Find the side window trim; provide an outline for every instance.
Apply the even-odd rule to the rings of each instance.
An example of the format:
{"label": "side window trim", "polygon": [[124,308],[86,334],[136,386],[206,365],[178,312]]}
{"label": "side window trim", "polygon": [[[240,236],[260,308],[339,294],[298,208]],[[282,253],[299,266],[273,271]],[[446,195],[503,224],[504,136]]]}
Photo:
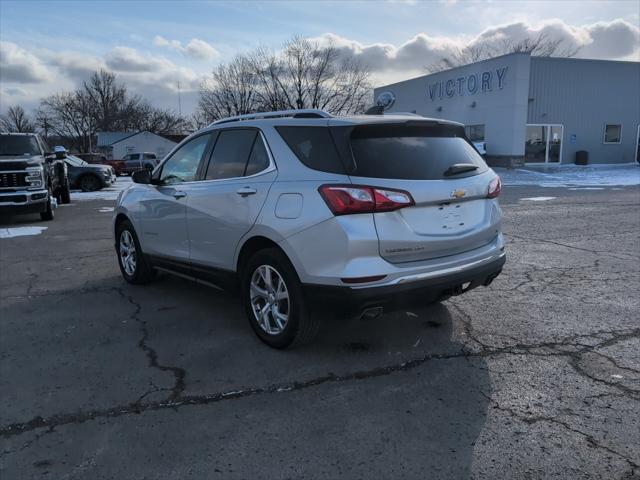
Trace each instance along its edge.
{"label": "side window trim", "polygon": [[[212,182],[217,182],[235,180],[247,178],[251,178],[268,173],[277,169],[276,164],[265,136],[260,128],[254,127],[243,127],[237,128],[225,128],[214,131],[216,134],[215,142],[212,142],[211,148],[205,157],[207,160],[204,164],[202,171],[201,181]],[[238,130],[257,130],[258,134],[255,139],[246,161],[244,171],[246,173],[247,166],[257,139],[260,137],[269,159],[269,164],[267,168],[261,171],[249,176],[232,177],[219,179],[206,179],[205,176],[212,158],[216,143],[220,135],[219,134],[225,131]]]}

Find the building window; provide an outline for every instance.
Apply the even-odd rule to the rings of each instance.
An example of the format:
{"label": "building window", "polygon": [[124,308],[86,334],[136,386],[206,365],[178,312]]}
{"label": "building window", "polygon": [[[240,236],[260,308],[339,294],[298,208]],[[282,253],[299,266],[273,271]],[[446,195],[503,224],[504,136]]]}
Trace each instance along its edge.
{"label": "building window", "polygon": [[466,125],[465,128],[465,132],[468,138],[473,142],[484,141],[485,139],[485,135],[484,131],[485,129],[485,125]]}
{"label": "building window", "polygon": [[617,144],[621,143],[621,124],[606,124],[604,131],[604,144]]}

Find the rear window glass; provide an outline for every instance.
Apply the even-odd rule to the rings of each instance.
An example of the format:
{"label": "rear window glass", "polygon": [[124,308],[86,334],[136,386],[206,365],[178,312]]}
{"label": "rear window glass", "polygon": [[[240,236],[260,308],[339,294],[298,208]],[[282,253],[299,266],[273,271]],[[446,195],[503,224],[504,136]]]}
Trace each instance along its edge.
{"label": "rear window glass", "polygon": [[336,173],[345,174],[345,169],[338,155],[329,130],[327,127],[285,126],[275,127],[289,147],[303,164],[312,169],[332,173]]}
{"label": "rear window glass", "polygon": [[245,176],[250,176],[258,173],[268,168],[269,164],[269,158],[263,142],[259,134],[256,138],[246,167]]}
{"label": "rear window glass", "polygon": [[403,126],[381,125],[383,126],[365,126],[355,128],[351,136],[351,146],[356,166],[352,175],[366,177],[417,180],[427,180],[449,178],[445,173],[453,164],[470,164],[477,165],[479,169],[458,174],[455,178],[479,174],[487,169],[486,164],[474,148],[457,132],[462,130],[455,127]]}

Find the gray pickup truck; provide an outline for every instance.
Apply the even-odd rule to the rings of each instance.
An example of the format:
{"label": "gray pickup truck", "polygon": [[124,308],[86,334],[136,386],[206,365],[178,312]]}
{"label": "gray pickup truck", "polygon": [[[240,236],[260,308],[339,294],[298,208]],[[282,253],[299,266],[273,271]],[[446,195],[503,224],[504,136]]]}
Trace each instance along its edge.
{"label": "gray pickup truck", "polygon": [[136,171],[143,170],[153,170],[159,162],[156,154],[152,152],[145,152],[141,153],[134,153],[128,154],[123,158],[124,164],[123,173],[131,174]]}
{"label": "gray pickup truck", "polygon": [[70,203],[69,181],[67,175],[67,167],[64,161],[53,154],[51,149],[41,137],[34,133],[0,133],[0,214],[14,215],[18,214],[39,213],[42,220],[52,220],[58,203]]}

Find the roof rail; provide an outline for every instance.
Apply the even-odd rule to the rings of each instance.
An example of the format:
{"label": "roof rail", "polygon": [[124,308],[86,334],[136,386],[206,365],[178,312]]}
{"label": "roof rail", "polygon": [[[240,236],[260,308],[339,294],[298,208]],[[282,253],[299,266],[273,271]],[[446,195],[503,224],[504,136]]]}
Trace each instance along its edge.
{"label": "roof rail", "polygon": [[259,119],[280,118],[286,117],[297,118],[332,118],[332,115],[322,110],[316,109],[299,109],[295,110],[285,110],[268,112],[254,113],[235,116],[224,118],[213,122],[209,125],[215,125],[233,122]]}

